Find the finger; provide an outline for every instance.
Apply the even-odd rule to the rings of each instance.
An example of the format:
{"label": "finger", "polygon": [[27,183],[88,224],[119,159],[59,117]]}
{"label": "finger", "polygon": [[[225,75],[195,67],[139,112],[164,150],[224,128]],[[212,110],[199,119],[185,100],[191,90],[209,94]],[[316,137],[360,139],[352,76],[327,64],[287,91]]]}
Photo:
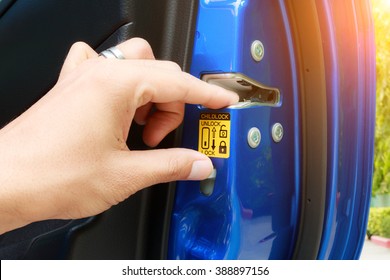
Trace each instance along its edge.
{"label": "finger", "polygon": [[124,196],[128,196],[146,187],[160,183],[181,180],[201,180],[205,179],[211,174],[213,166],[210,159],[206,156],[194,150],[179,148],[172,149],[140,151],[133,151],[119,152],[114,158],[115,162],[110,165],[117,169],[111,174],[116,174],[116,178],[112,179],[120,189],[116,190],[123,193],[123,188],[126,189]]}
{"label": "finger", "polygon": [[147,122],[148,117],[153,107],[153,103],[147,103],[147,104],[142,106],[137,109],[134,116],[134,120],[137,124],[141,125],[145,125]]}
{"label": "finger", "polygon": [[[60,74],[60,80],[62,76],[76,68],[79,65],[86,60],[92,58],[96,58],[98,55],[89,45],[83,42],[75,42],[71,47],[66,58]],[[125,58],[130,59],[154,59],[154,55],[150,45],[146,40],[139,38],[133,38],[118,45],[117,48],[124,54]]]}
{"label": "finger", "polygon": [[179,73],[171,71],[165,71],[159,75],[146,77],[147,81],[146,82],[154,85],[158,85],[158,88],[154,91],[155,95],[153,95],[151,101],[157,103],[164,103],[178,101],[191,104],[199,104],[212,109],[216,109],[228,106],[237,103],[239,98],[237,94],[222,88],[218,86],[209,84],[194,77],[187,73],[183,72]]}
{"label": "finger", "polygon": [[83,42],[75,42],[71,47],[66,58],[60,73],[59,79],[61,79],[64,75],[68,73],[74,69],[83,62],[88,59],[97,57],[98,55],[89,45]]}
{"label": "finger", "polygon": [[143,139],[146,144],[151,147],[157,146],[168,134],[179,126],[183,119],[184,115],[184,104],[180,102],[173,102],[167,103],[156,104],[156,111],[151,114],[147,120],[147,122],[143,132]]}
{"label": "finger", "polygon": [[[183,103],[197,104],[201,104],[209,108],[216,109],[234,104],[238,102],[238,95],[215,85],[211,85],[194,77],[187,73],[181,71],[169,69],[174,64],[162,61],[134,60],[117,60],[109,66],[111,66],[110,72],[113,74],[105,81],[111,83],[107,87],[117,92],[120,91],[126,94],[133,89],[137,90],[134,95],[128,95],[129,99],[135,97],[135,100],[129,100],[130,103],[137,104],[137,108],[149,102],[162,103],[174,102],[179,101]],[[126,87],[129,91],[123,91]]]}
{"label": "finger", "polygon": [[131,39],[126,41],[116,46],[123,54],[126,59],[153,59],[155,58],[151,47],[149,43],[145,40],[141,38],[133,38]]}

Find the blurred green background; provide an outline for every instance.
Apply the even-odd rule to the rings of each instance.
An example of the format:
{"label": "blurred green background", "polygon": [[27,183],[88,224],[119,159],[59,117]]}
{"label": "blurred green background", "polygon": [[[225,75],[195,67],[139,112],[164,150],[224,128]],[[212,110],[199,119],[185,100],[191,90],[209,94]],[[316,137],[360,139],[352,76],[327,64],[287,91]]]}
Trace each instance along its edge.
{"label": "blurred green background", "polygon": [[372,235],[378,235],[384,237],[390,238],[390,0],[371,0],[375,27],[376,55],[377,88],[376,93],[377,104],[376,111],[376,120],[374,168],[371,207],[367,233],[369,237]]}

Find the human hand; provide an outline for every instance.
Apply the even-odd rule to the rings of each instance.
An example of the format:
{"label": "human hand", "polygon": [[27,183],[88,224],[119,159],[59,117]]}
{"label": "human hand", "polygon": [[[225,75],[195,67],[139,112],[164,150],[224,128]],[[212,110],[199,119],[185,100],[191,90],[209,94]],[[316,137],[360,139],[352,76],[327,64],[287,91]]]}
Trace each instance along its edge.
{"label": "human hand", "polygon": [[129,151],[126,142],[132,120],[145,125],[143,138],[146,144],[153,147],[182,122],[185,103],[200,104],[210,108],[220,108],[236,103],[238,96],[221,88],[207,84],[181,71],[179,66],[171,62],[155,60],[150,46],[143,39],[132,39],[117,46],[125,56],[126,60],[108,59],[100,56],[83,42],[73,45],[65,61],[57,84],[41,99],[23,114],[0,131],[0,221],[0,233],[40,220],[53,219],[70,219],[97,215],[142,189],[158,183],[179,180],[202,180],[211,173],[212,167],[210,159],[194,150],[178,149]]}

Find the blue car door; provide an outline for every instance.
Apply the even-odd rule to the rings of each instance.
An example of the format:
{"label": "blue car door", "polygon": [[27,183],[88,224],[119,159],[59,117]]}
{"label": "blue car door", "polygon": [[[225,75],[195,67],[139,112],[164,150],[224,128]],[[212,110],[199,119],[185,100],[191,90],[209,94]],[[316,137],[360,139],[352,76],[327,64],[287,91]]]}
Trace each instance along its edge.
{"label": "blue car door", "polygon": [[[173,182],[144,190],[98,216],[80,220],[54,220],[35,223],[0,236],[0,259],[7,259],[332,259],[358,259],[364,239],[371,193],[375,107],[375,58],[374,33],[369,0],[125,0],[52,1],[3,0],[0,5],[0,127],[16,117],[49,90],[55,82],[68,49],[74,41],[85,41],[99,52],[134,36],[145,38],[152,45],[156,58],[175,61],[186,71],[203,80],[235,91],[241,96],[238,104],[218,110],[192,105],[187,106],[183,125],[168,136],[157,148],[184,147],[196,150],[209,156],[215,169],[208,179],[201,182]],[[127,144],[133,150],[148,149],[142,140],[142,127],[132,124]]]}
{"label": "blue car door", "polygon": [[354,259],[359,257],[365,233],[371,185],[375,107],[375,53],[369,1],[329,1],[325,0],[289,1],[201,1],[198,17],[191,73],[204,80],[235,91],[242,97],[239,104],[217,111],[197,106],[188,106],[183,131],[183,146],[197,150],[211,157],[215,168],[213,176],[203,182],[178,182],[170,232],[169,257],[175,259]]}

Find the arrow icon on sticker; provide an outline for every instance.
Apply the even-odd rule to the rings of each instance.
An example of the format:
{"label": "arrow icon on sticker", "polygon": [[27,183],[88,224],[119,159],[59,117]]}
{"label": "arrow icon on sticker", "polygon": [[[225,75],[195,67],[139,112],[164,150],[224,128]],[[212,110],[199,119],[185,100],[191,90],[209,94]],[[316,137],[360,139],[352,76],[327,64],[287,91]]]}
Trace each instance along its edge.
{"label": "arrow icon on sticker", "polygon": [[213,146],[211,146],[213,150],[214,150],[216,146],[215,145],[215,140],[213,138],[212,145]]}
{"label": "arrow icon on sticker", "polygon": [[215,138],[216,129],[217,128],[213,127],[212,132],[212,137]]}

